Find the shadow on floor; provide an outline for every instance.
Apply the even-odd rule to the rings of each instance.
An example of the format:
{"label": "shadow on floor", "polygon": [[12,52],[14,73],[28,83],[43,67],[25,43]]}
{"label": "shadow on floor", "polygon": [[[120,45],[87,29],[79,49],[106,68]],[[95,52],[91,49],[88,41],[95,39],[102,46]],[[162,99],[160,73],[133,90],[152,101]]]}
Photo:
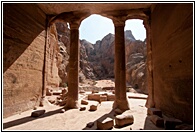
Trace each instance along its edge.
{"label": "shadow on floor", "polygon": [[[4,129],[14,126],[18,125],[31,121],[41,118],[47,117],[53,115],[57,114],[58,112],[59,114],[62,108],[59,109],[47,112],[42,115],[38,117],[33,117],[29,116],[22,118],[11,121],[4,123],[3,124],[3,129]],[[66,112],[68,110],[67,108]]]}
{"label": "shadow on floor", "polygon": [[150,118],[148,115],[145,120],[144,128],[141,130],[164,130],[164,128],[161,128],[154,125],[150,119]]}
{"label": "shadow on floor", "polygon": [[115,114],[114,110],[111,110],[109,113],[105,114],[96,120],[92,122],[89,122],[89,124],[92,123],[94,123],[92,127],[91,128],[87,127],[87,126],[82,129],[83,130],[98,130],[97,127],[97,121],[102,121],[106,119],[108,117],[112,119],[116,118],[115,117],[114,114]]}

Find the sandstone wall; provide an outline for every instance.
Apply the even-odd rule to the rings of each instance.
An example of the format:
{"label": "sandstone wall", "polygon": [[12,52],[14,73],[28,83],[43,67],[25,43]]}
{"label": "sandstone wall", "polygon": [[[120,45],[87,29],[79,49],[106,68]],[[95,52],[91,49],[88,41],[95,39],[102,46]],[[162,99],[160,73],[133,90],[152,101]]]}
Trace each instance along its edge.
{"label": "sandstone wall", "polygon": [[18,113],[22,111],[30,109],[37,104],[42,92],[43,73],[42,75],[43,68],[44,57],[45,35],[45,15],[36,5],[32,4],[3,4],[3,117],[7,117],[14,114]]}
{"label": "sandstone wall", "polygon": [[152,13],[151,23],[152,31],[152,50],[153,66],[154,98],[155,106],[160,109],[165,113],[187,122],[192,123],[193,115],[193,9],[192,4],[158,4],[154,9]]}

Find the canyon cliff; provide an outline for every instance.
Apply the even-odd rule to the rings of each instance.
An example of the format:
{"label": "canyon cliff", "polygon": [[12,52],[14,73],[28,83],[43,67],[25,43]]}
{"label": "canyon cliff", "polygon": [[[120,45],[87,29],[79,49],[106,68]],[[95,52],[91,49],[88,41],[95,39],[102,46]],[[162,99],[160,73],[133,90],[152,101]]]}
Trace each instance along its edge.
{"label": "canyon cliff", "polygon": [[[95,44],[93,44],[84,39],[79,41],[80,49],[80,57],[79,78],[79,82],[83,82],[87,79],[95,80],[115,78],[114,69],[115,56],[114,47],[115,42],[114,38],[115,38],[114,34],[109,33],[109,34],[105,36],[102,40],[98,40]],[[129,29],[125,33],[125,39],[126,61],[126,76],[127,86],[131,86],[139,91],[147,94],[146,69],[146,42],[144,41],[136,40]],[[67,80],[69,65],[69,48],[70,42],[69,38],[70,34],[68,26],[66,23],[56,23],[55,25],[57,30],[58,42],[58,52],[56,55],[57,61],[56,65],[58,69],[59,81],[59,86],[64,86],[67,84]]]}

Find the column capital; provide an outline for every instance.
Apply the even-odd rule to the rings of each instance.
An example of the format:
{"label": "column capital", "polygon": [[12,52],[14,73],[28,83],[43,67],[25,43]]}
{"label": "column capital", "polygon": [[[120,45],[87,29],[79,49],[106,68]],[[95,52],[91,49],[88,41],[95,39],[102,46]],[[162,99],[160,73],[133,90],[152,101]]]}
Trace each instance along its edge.
{"label": "column capital", "polygon": [[73,29],[79,29],[80,24],[82,20],[74,18],[73,20],[73,17],[69,22],[71,31]]}
{"label": "column capital", "polygon": [[113,16],[112,21],[113,19],[114,26],[125,26],[126,16]]}

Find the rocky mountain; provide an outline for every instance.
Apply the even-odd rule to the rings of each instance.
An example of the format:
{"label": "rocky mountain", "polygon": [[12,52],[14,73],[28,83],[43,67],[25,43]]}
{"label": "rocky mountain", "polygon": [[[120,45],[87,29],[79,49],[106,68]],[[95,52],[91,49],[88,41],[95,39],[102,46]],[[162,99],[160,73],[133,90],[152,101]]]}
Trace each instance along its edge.
{"label": "rocky mountain", "polygon": [[[87,79],[97,80],[101,79],[114,78],[114,64],[115,58],[114,60],[115,55],[114,48],[114,34],[109,33],[109,34],[105,36],[102,40],[98,40],[95,44],[93,44],[84,39],[79,41],[80,43],[80,59],[79,78],[79,82],[83,82]],[[146,64],[145,66],[146,58],[146,43],[142,41],[135,39],[130,30],[125,31],[126,65],[126,76],[127,84],[130,85],[136,89],[139,89],[142,93],[147,93],[146,80]],[[60,85],[63,86],[67,81],[67,74],[69,67],[68,61],[69,57],[69,46],[70,42],[69,38],[70,34],[67,24],[60,23],[56,23],[56,25],[58,36],[58,47],[59,45],[58,62],[59,62],[58,67],[59,71],[58,72],[61,79]]]}

